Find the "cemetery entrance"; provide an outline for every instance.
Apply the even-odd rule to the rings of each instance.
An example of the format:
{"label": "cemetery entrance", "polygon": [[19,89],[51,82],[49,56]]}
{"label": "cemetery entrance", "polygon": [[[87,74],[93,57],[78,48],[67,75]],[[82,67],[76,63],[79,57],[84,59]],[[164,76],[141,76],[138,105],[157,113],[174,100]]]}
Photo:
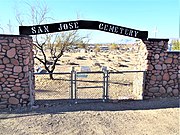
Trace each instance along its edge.
{"label": "cemetery entrance", "polygon": [[144,87],[145,77],[145,71],[130,71],[112,72],[107,70],[99,71],[86,71],[76,72],[73,67],[71,73],[65,72],[57,73],[53,73],[53,80],[49,79],[49,74],[47,73],[36,73],[35,76],[36,88],[35,86],[36,96],[36,100],[55,100],[59,99],[63,101],[69,99],[75,102],[90,101],[101,101],[105,102],[108,101],[129,100],[142,99],[142,95]]}
{"label": "cemetery entrance", "polygon": [[[94,99],[106,101],[109,99],[119,100],[124,99],[142,99],[142,93],[144,84],[144,71],[122,71],[120,70],[116,72],[112,70],[95,71],[81,72],[72,69],[71,73],[66,72],[62,73],[53,73],[53,80],[49,79],[49,75],[51,75],[47,73],[43,74],[35,74],[35,79],[36,99],[70,99],[74,100],[89,99]],[[45,34],[49,33],[67,31],[72,30],[83,29],[87,29],[98,30],[126,36],[142,39],[147,39],[148,35],[148,31],[142,31],[115,25],[97,21],[78,20],[78,21],[63,22],[59,23],[39,25],[33,26],[19,26],[20,34],[30,35]],[[140,75],[142,79],[137,79]],[[135,91],[139,89],[140,92]],[[121,91],[124,90],[124,92]]]}
{"label": "cemetery entrance", "polygon": [[[34,85],[39,89],[37,84],[43,83],[38,79],[40,83],[34,83],[34,70],[33,47],[33,43],[32,38],[25,35],[32,35],[53,32],[53,28],[51,31],[50,25],[39,25],[37,26],[20,26],[20,35],[0,35],[0,72],[0,108],[5,108],[15,106],[22,106],[33,105],[33,101],[36,95]],[[180,92],[178,88],[179,81],[178,76],[179,62],[178,64],[179,52],[167,52],[169,39],[153,39],[147,38],[147,32],[138,31],[127,29],[117,26],[104,23],[97,22],[95,29],[113,33],[128,36],[133,36],[133,32],[136,38],[140,38],[145,46],[147,52],[145,52],[147,60],[147,64],[145,69],[147,70],[145,78],[145,86],[143,92],[143,99],[159,98],[174,97],[179,97]],[[59,32],[62,28],[65,30],[73,30],[80,28],[91,29],[94,23],[88,23],[89,21],[84,22],[82,21],[78,21],[78,26],[75,22],[74,24],[70,23],[68,27],[66,23],[58,23]],[[71,90],[71,81],[67,79],[69,86],[66,90],[67,91]],[[69,96],[70,91],[65,97],[66,98],[71,99],[71,93]],[[141,66],[144,61],[138,60]],[[71,77],[71,72],[67,74]],[[83,27],[82,23],[87,25]],[[137,69],[138,71],[142,71],[142,69]],[[142,56],[142,54],[138,54],[138,56]],[[47,84],[47,81],[42,84]],[[111,97],[109,92],[108,96]],[[52,27],[57,30],[56,27]],[[122,63],[120,66],[124,66]],[[72,25],[74,25],[72,29]],[[108,90],[110,91],[110,87]],[[137,34],[142,33],[139,35]],[[127,61],[128,60],[122,60]]]}

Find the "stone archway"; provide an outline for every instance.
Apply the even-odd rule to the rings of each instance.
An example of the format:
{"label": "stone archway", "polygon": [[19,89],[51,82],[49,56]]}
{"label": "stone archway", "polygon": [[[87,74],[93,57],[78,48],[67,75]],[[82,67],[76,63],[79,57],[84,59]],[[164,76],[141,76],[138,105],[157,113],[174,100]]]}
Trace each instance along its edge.
{"label": "stone archway", "polygon": [[[0,35],[0,108],[6,108],[12,106],[26,106],[31,103],[34,99],[34,92],[33,94],[34,86],[34,78],[29,76],[31,72],[33,74],[34,68],[33,70],[34,65],[33,52],[33,45],[32,38],[28,36],[18,35]],[[157,98],[172,97],[180,97],[180,92],[178,84],[180,84],[180,77],[178,71],[180,68],[179,64],[180,62],[180,52],[167,52],[168,44],[168,39],[149,39],[147,40],[143,40],[143,42],[146,46],[147,50],[147,70],[145,80],[145,88],[143,91],[143,99]]]}

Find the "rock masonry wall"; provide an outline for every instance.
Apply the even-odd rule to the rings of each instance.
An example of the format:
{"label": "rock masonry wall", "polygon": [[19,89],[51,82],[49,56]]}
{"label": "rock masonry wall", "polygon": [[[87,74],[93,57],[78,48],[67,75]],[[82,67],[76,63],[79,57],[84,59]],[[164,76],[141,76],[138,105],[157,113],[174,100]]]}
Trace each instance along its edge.
{"label": "rock masonry wall", "polygon": [[0,35],[0,108],[5,108],[13,106],[27,106],[30,101],[30,92],[29,81],[30,83],[29,76],[29,71],[33,71],[33,52],[32,50],[33,46],[32,42],[32,38],[27,36],[4,35],[3,35]]}
{"label": "rock masonry wall", "polygon": [[180,95],[180,86],[179,88],[180,80],[180,73],[179,75],[180,68],[180,64],[179,66],[180,60],[180,53],[178,52],[167,52],[168,46],[168,39],[148,39],[148,41],[144,41],[144,42],[146,45],[148,52],[147,61],[148,59],[148,64],[145,83],[145,88],[143,94],[143,98],[146,99],[161,97],[161,98],[166,97],[179,97]]}
{"label": "rock masonry wall", "polygon": [[[141,41],[140,41],[136,43],[136,52],[135,52],[137,57],[136,58],[136,65],[135,70],[140,71],[145,71],[147,68],[147,56],[148,52],[145,44]],[[144,89],[145,83],[145,72],[137,72],[134,74],[133,85],[133,95],[135,95],[136,99],[141,99],[144,97],[142,97]]]}
{"label": "rock masonry wall", "polygon": [[[31,37],[27,36],[4,35],[0,35],[0,109],[9,107],[14,106],[26,106],[30,103],[33,103],[34,99],[34,83],[35,85],[33,74],[34,69],[33,48],[33,42]],[[180,52],[167,52],[168,43],[168,39],[149,39],[143,42],[146,46],[141,46],[139,56],[138,65],[140,65],[136,70],[142,70],[147,69],[146,75],[143,80],[138,76],[143,76],[143,74],[137,73],[136,80],[138,80],[132,83],[137,84],[134,93],[138,96],[140,96],[142,92],[143,99],[147,99],[159,97],[180,97],[180,91],[179,87],[180,81],[180,76],[179,72],[180,68]],[[142,82],[143,82],[144,89],[142,86]],[[137,85],[140,83],[141,85]]]}

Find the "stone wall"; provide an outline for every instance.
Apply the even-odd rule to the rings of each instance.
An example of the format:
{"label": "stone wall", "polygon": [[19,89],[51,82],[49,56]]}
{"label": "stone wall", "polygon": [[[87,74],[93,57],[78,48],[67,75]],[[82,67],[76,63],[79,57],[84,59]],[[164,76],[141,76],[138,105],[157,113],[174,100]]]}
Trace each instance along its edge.
{"label": "stone wall", "polygon": [[[34,99],[34,83],[35,85],[33,74],[34,69],[33,48],[33,42],[31,37],[27,36],[4,35],[0,35],[0,108],[4,108],[14,106],[26,106],[30,103],[33,103]],[[139,99],[142,94],[143,99],[147,99],[159,97],[180,97],[180,90],[178,84],[180,84],[180,76],[178,72],[180,69],[179,63],[180,63],[180,52],[167,52],[168,43],[168,39],[148,39],[147,41],[143,41],[144,44],[140,43],[144,46],[140,46],[138,56],[137,65],[141,65],[136,70],[147,70],[144,80],[142,78],[143,74],[137,73],[135,79],[138,81],[133,82],[135,90],[133,91]],[[142,90],[142,84],[145,87]]]}
{"label": "stone wall", "polygon": [[33,52],[32,50],[33,46],[32,42],[32,38],[27,36],[6,35],[0,35],[0,108],[4,108],[14,106],[25,106],[30,102],[29,75],[29,71],[33,72],[33,60]]}
{"label": "stone wall", "polygon": [[145,78],[145,73],[147,72],[143,71],[145,72],[137,72],[134,74],[133,85],[133,94],[137,100],[138,98],[140,101],[143,97],[142,96],[144,88],[145,83],[144,85],[145,81],[144,83],[145,80],[144,76]]}
{"label": "stone wall", "polygon": [[147,72],[145,72],[147,68],[147,56],[148,52],[145,44],[141,41],[141,40],[137,42],[135,46],[135,50],[136,50],[134,53],[136,57],[135,62],[136,62],[136,66],[133,68],[137,71],[145,71],[143,72],[138,72],[134,73],[133,86],[133,95],[135,95],[136,99],[140,99],[144,98],[142,97],[144,89],[145,83],[145,73]]}
{"label": "stone wall", "polygon": [[178,72],[180,69],[179,62],[180,64],[180,53],[178,52],[167,52],[168,46],[168,39],[148,39],[148,41],[144,41],[144,42],[146,45],[148,52],[147,61],[148,59],[147,75],[146,73],[145,88],[143,94],[143,98],[146,99],[161,97],[179,97],[180,90],[178,84],[180,84],[179,80],[180,76]]}

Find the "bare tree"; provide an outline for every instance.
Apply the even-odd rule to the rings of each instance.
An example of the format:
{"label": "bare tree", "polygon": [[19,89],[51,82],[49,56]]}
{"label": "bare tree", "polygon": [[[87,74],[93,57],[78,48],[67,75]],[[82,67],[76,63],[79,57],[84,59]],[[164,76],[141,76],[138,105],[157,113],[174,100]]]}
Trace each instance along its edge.
{"label": "bare tree", "polygon": [[4,34],[4,30],[0,25],[0,28]]}
{"label": "bare tree", "polygon": [[[53,75],[52,74],[54,71],[58,61],[61,57],[68,46],[73,45],[79,44],[83,44],[88,41],[88,36],[83,36],[85,37],[80,36],[77,31],[72,31],[68,32],[63,32],[56,34],[48,34],[41,36],[43,35],[37,35],[33,36],[34,46],[35,53],[34,54],[34,58],[36,58],[39,62],[43,64],[48,73],[50,73],[50,79],[53,79]],[[19,12],[16,13],[16,19],[21,26],[26,21],[22,18],[25,18],[31,20],[31,24],[35,25],[39,25],[43,23],[48,21],[48,20],[53,18],[49,17],[48,16],[48,10],[47,5],[37,2],[37,5],[31,5],[28,3],[25,4],[29,7],[30,13],[25,17]],[[46,55],[49,53],[51,55]],[[41,57],[40,55],[41,53]]]}
{"label": "bare tree", "polygon": [[33,2],[33,5],[29,3],[26,1],[24,1],[25,6],[27,6],[28,12],[24,13],[23,11],[18,11],[20,10],[16,8],[16,16],[15,16],[18,23],[22,26],[25,24],[32,25],[39,25],[53,19],[52,17],[48,16],[49,12],[48,6],[47,6],[45,2],[36,0],[37,1]]}
{"label": "bare tree", "polygon": [[4,30],[1,26],[1,22],[0,24],[0,29],[4,34]]}
{"label": "bare tree", "polygon": [[[52,74],[54,71],[58,61],[63,55],[65,50],[66,50],[68,46],[75,44],[77,44],[82,43],[83,39],[86,39],[86,37],[81,37],[77,35],[77,31],[74,31],[70,32],[66,32],[59,34],[61,35],[57,34],[54,38],[53,35],[46,35],[46,37],[45,42],[41,43],[39,43],[37,38],[36,37],[36,42],[35,47],[36,49],[34,57],[35,58],[41,62],[44,66],[44,67],[50,75],[50,79],[53,79],[53,74]],[[49,56],[45,54],[50,54]],[[42,54],[42,56],[38,55],[41,54]]]}

